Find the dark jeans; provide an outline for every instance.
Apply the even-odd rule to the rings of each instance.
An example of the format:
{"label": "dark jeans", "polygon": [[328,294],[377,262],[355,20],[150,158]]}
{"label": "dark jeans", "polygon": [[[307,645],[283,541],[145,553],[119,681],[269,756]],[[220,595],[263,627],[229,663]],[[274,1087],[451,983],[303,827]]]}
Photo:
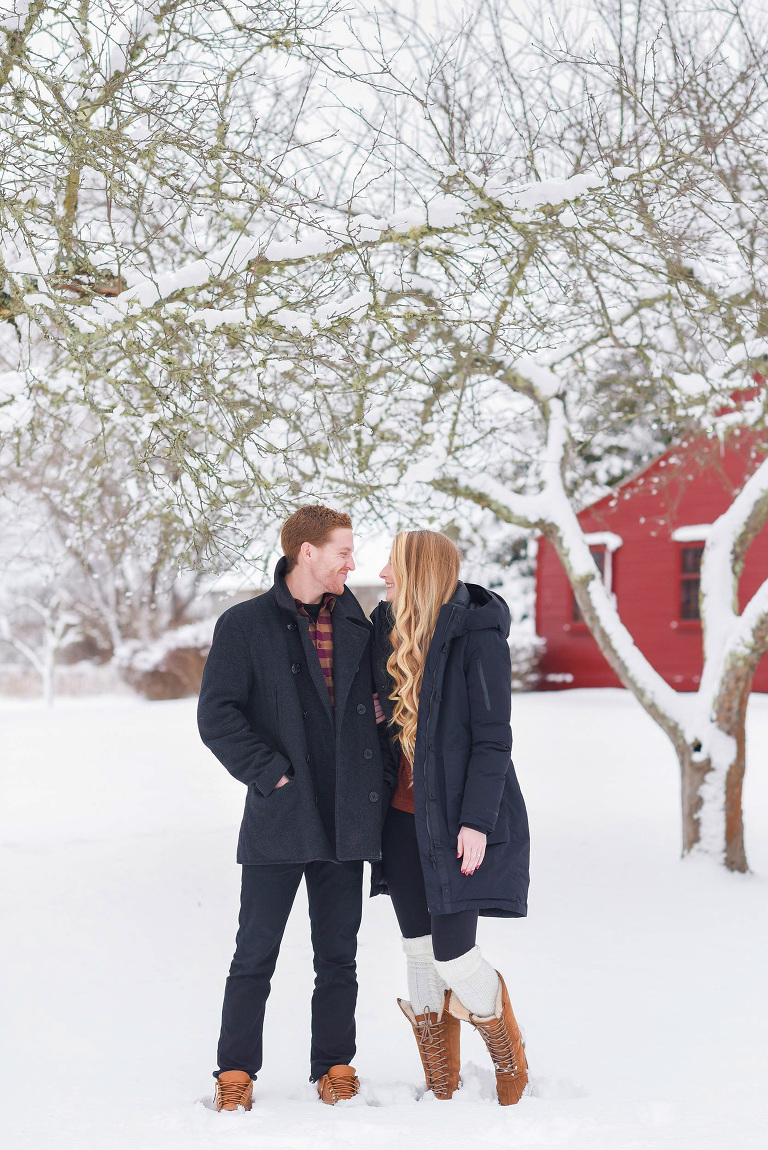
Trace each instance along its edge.
{"label": "dark jeans", "polygon": [[242,867],[241,908],[235,953],[226,983],[218,1052],[218,1072],[235,1069],[247,1071],[254,1079],[262,1064],[262,1037],[265,1008],[283,934],[303,874],[306,878],[316,979],[312,1001],[311,1078],[316,1081],[334,1064],[350,1064],[355,1054],[356,961],[357,936],[361,920],[363,862],[318,862],[303,864],[246,865]]}
{"label": "dark jeans", "polygon": [[431,915],[428,908],[426,892],[416,836],[414,815],[395,808],[390,808],[384,825],[382,841],[382,868],[403,938],[415,938],[431,934],[435,958],[439,961],[448,961],[465,953],[475,945],[477,928],[478,912],[470,910],[447,914]]}

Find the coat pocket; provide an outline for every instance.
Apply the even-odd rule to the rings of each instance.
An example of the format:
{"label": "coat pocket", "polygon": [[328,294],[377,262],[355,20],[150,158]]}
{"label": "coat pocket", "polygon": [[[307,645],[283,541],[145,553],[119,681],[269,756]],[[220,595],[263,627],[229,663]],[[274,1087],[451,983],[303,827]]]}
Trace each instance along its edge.
{"label": "coat pocket", "polygon": [[291,789],[295,788],[295,776],[289,776],[289,781],[280,787],[275,786],[266,797],[268,801],[274,796],[278,796]]}

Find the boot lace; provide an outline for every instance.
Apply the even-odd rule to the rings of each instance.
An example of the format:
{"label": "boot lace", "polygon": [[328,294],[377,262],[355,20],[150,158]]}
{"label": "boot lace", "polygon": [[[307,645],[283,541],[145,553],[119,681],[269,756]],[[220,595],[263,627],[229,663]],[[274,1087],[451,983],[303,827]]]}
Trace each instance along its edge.
{"label": "boot lace", "polygon": [[331,1094],[335,1101],[343,1100],[351,1098],[357,1095],[359,1090],[359,1080],[357,1076],[351,1076],[327,1073],[327,1079],[328,1087]]}
{"label": "boot lace", "polygon": [[251,1082],[225,1082],[217,1081],[217,1100],[222,1107],[232,1104],[239,1105],[243,1104]]}
{"label": "boot lace", "polygon": [[518,1069],[515,1058],[513,1041],[509,1033],[503,1015],[502,1017],[477,1027],[486,1045],[497,1072],[506,1075],[515,1075]]}
{"label": "boot lace", "polygon": [[446,1026],[443,1020],[438,1022],[436,1015],[428,1013],[424,1022],[419,1026],[417,1036],[420,1048],[423,1054],[426,1071],[427,1087],[437,1094],[448,1091],[450,1084],[450,1072],[446,1039]]}

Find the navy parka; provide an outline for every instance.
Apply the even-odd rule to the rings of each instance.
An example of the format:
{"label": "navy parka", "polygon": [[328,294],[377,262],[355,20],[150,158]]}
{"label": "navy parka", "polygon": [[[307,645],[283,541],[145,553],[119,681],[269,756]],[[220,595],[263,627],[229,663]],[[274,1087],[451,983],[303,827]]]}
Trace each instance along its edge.
{"label": "navy parka", "polygon": [[[427,656],[420,695],[413,775],[416,832],[430,913],[441,914],[473,909],[492,917],[525,917],[529,879],[529,830],[525,806],[511,759],[511,667],[507,638],[510,620],[508,607],[498,595],[477,585],[460,583],[452,600],[441,608]],[[392,612],[388,603],[380,603],[374,610],[374,680],[388,721],[392,719],[391,684],[385,665],[391,651]],[[460,826],[475,828],[488,835],[485,859],[473,875],[463,875],[455,851]],[[372,893],[387,893],[380,867],[374,866]]]}

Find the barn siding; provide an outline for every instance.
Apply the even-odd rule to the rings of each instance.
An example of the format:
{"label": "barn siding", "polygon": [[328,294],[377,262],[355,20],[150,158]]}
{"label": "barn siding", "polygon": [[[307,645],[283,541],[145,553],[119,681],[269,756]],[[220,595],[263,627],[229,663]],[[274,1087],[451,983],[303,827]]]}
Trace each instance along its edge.
{"label": "barn siding", "polygon": [[[671,686],[683,691],[697,690],[702,668],[701,630],[698,624],[678,622],[680,546],[670,537],[678,526],[711,523],[726,510],[744,480],[764,456],[765,445],[753,432],[730,436],[726,447],[704,440],[693,440],[672,449],[611,494],[579,515],[584,531],[611,531],[622,537],[623,545],[613,555],[613,585],[622,619],[640,649]],[[620,686],[617,679],[585,625],[572,623],[572,591],[554,548],[542,538],[537,559],[537,631],[548,643],[541,667],[543,689]],[[748,552],[740,585],[740,599],[742,608],[768,574],[768,529],[766,525]],[[756,691],[768,692],[768,657],[760,663],[753,686]],[[572,674],[571,682],[547,679]]]}

